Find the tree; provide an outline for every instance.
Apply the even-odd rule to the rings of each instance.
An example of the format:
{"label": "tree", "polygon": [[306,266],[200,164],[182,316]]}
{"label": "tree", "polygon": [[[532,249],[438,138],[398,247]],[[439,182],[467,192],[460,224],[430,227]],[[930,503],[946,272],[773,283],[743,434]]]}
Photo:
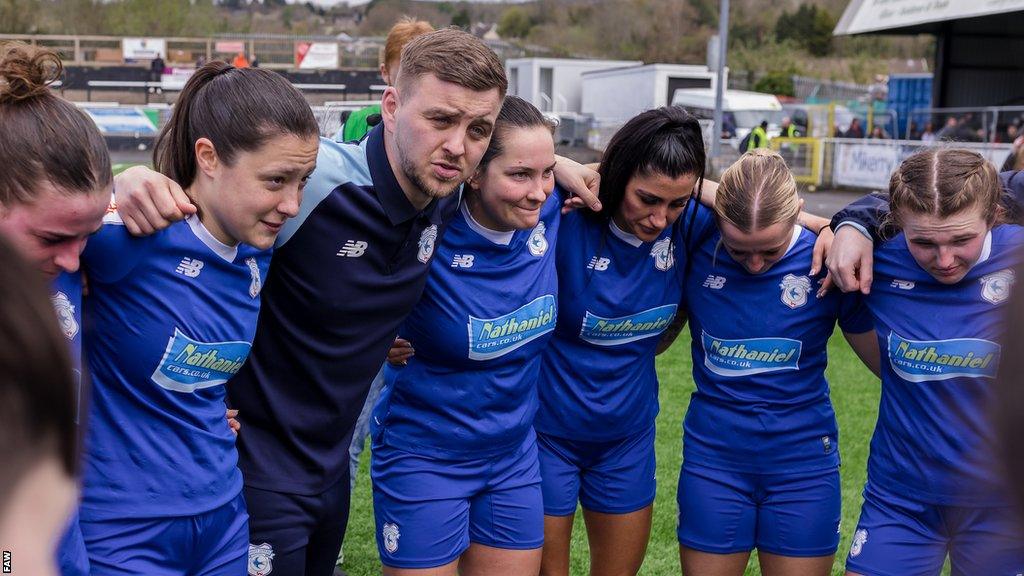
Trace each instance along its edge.
{"label": "tree", "polygon": [[452,15],[451,25],[464,29],[468,29],[471,24],[471,17],[469,11],[466,7],[463,7]]}
{"label": "tree", "polygon": [[820,9],[814,5],[802,3],[794,13],[783,11],[777,19],[775,29],[775,37],[779,41],[791,40],[811,54],[817,56],[826,56],[831,52],[832,42],[832,31],[837,23],[834,18],[826,9]]}
{"label": "tree", "polygon": [[528,36],[533,26],[533,20],[524,8],[514,6],[507,9],[502,15],[499,21],[497,30],[498,34],[504,38],[524,38]]}
{"label": "tree", "polygon": [[771,71],[756,82],[753,87],[754,91],[787,96],[795,96],[795,88],[792,76],[794,75],[789,71]]}

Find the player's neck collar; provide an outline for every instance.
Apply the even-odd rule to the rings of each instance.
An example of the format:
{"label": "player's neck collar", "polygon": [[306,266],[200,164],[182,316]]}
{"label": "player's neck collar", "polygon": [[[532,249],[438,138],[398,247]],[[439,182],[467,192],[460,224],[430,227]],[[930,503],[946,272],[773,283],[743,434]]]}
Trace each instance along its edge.
{"label": "player's neck collar", "polygon": [[512,241],[515,231],[506,231],[508,232],[495,231],[485,227],[475,220],[469,210],[464,198],[460,205],[460,209],[464,216],[469,227],[474,231],[493,243],[499,245],[508,246]]}
{"label": "player's neck collar", "polygon": [[234,262],[237,255],[238,246],[229,246],[216,239],[202,223],[197,215],[194,214],[187,217],[186,221],[195,236],[213,252],[220,257],[229,263]]}
{"label": "player's neck collar", "polygon": [[640,247],[644,242],[635,235],[621,229],[615,222],[613,218],[609,220],[609,228],[612,234],[624,242],[636,248]]}
{"label": "player's neck collar", "polygon": [[978,259],[972,267],[976,266],[984,262],[989,259],[991,255],[992,243],[992,232],[993,231],[989,230],[986,235],[981,253]]}

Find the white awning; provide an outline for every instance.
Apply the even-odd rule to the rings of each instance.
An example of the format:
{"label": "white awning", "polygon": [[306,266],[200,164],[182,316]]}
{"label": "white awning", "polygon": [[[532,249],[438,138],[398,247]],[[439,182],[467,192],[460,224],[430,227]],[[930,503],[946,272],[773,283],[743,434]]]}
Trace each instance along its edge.
{"label": "white awning", "polygon": [[852,0],[844,12],[834,31],[834,35],[847,35],[903,28],[936,22],[976,17],[1024,10],[1024,0]]}

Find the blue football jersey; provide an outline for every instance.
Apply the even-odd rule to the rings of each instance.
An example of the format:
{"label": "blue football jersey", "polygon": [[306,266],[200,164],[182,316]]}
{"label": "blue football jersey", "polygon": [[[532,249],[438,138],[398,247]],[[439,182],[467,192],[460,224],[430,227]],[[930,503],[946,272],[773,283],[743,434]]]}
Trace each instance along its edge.
{"label": "blue football jersey", "polygon": [[986,239],[981,258],[962,280],[953,286],[940,284],[914,261],[902,233],[875,249],[872,291],[866,302],[874,317],[882,358],[882,389],[878,419],[872,440],[868,469],[868,481],[922,502],[960,506],[994,505],[1006,502],[998,489],[990,410],[999,363],[1003,315],[1019,260],[1018,253],[1024,239],[1024,228],[1007,225],[994,228]]}
{"label": "blue football jersey", "polygon": [[65,272],[59,275],[52,284],[51,300],[57,316],[60,329],[68,341],[72,365],[75,400],[75,420],[76,424],[80,423],[82,406],[82,387],[83,373],[81,364],[82,346],[81,334],[82,330],[81,312],[82,294],[81,276],[80,272],[70,273]]}
{"label": "blue football jersey", "polygon": [[557,282],[554,245],[559,230],[561,199],[556,192],[542,206],[539,223],[534,229],[502,233],[486,230],[473,220],[464,204],[437,249],[423,296],[405,322],[399,334],[411,342],[416,352],[405,368],[388,367],[386,386],[374,412],[375,431],[386,444],[408,451],[444,458],[483,458],[519,447],[531,429],[537,403],[536,385],[542,353],[557,322]]}
{"label": "blue football jersey", "polygon": [[833,291],[819,300],[815,295],[820,277],[808,276],[816,235],[796,226],[787,252],[765,273],[751,274],[727,254],[717,230],[695,248],[685,294],[692,340],[693,375],[696,385],[684,422],[684,461],[710,467],[746,473],[782,473],[828,469],[839,465],[837,425],[824,372],[827,364],[827,344],[837,321],[845,332],[865,333],[872,329],[870,315],[859,297]]}
{"label": "blue football jersey", "polygon": [[256,326],[262,285],[271,253],[243,245],[230,247],[218,242],[194,216],[147,238],[131,238],[114,214],[89,244],[82,258],[89,281],[85,350],[92,377],[93,389],[84,473],[83,519],[112,519],[181,516],[209,511],[237,497],[242,485],[234,439],[225,417],[225,383],[245,363]]}
{"label": "blue football jersey", "polygon": [[545,349],[539,384],[540,405],[534,425],[539,432],[560,438],[599,441],[613,440],[631,435],[652,425],[659,409],[657,377],[655,371],[655,350],[662,334],[678,312],[687,260],[685,242],[691,225],[690,238],[700,238],[711,225],[709,212],[700,210],[692,221],[692,203],[674,225],[666,228],[656,240],[646,243],[610,222],[605,225],[578,211],[564,216],[557,248],[560,302],[557,326],[552,344]]}

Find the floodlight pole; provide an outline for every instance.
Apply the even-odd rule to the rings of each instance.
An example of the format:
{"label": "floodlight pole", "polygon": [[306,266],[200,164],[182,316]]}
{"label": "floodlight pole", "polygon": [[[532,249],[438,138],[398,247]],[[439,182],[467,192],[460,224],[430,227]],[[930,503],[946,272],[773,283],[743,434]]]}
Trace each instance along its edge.
{"label": "floodlight pole", "polygon": [[723,123],[723,95],[725,87],[724,74],[726,59],[728,40],[729,8],[729,0],[720,0],[719,28],[718,39],[718,50],[714,117],[711,157],[716,158],[720,155],[721,147],[721,138]]}

